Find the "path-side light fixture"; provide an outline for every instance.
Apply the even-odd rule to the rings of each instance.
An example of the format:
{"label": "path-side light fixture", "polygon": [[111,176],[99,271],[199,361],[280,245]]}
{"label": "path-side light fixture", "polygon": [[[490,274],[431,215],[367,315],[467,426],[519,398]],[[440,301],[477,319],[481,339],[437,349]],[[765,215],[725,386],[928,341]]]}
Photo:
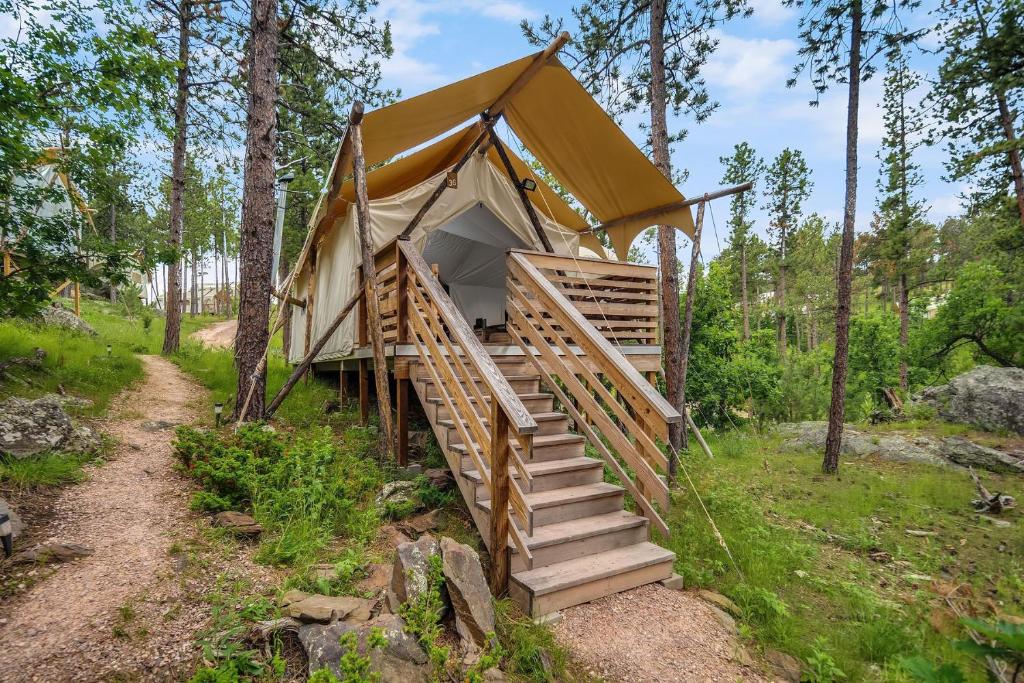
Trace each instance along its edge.
{"label": "path-side light fixture", "polygon": [[111,343],[106,345],[106,351],[109,359],[112,355],[112,347]]}
{"label": "path-side light fixture", "polygon": [[532,192],[537,189],[537,185],[536,181],[531,178],[524,178],[521,182],[521,186],[524,190]]}
{"label": "path-side light fixture", "polygon": [[224,405],[222,402],[218,402],[214,404],[215,423],[218,428],[221,424],[221,422]]}

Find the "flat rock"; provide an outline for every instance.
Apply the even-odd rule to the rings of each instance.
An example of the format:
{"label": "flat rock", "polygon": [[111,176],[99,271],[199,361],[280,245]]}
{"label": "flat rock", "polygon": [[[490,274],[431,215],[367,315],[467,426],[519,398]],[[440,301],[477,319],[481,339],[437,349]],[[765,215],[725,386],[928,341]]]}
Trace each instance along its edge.
{"label": "flat rock", "polygon": [[398,523],[398,528],[405,533],[418,535],[437,528],[439,521],[440,510],[432,510],[410,518]]}
{"label": "flat rock", "polygon": [[254,518],[247,514],[235,511],[224,511],[218,513],[213,516],[212,521],[213,526],[227,529],[236,535],[253,537],[258,536],[262,533],[262,527]]}
{"label": "flat rock", "polygon": [[278,603],[280,607],[285,607],[291,604],[299,602],[308,598],[310,594],[300,590],[293,589],[285,592],[280,598]]}
{"label": "flat rock", "polygon": [[915,395],[914,401],[934,407],[940,417],[950,421],[964,423],[989,431],[1005,430],[1024,435],[1024,382],[1024,369],[987,366],[979,366],[954,378],[946,385],[928,388]]}
{"label": "flat rock", "polygon": [[950,461],[965,467],[969,466],[995,472],[1008,473],[1017,473],[1024,472],[1024,457],[1022,457],[977,444],[963,437],[958,436],[944,437],[941,442],[941,451],[944,457]]}
{"label": "flat rock", "polygon": [[455,613],[457,631],[464,640],[471,641],[481,647],[487,642],[487,634],[495,631],[495,615],[490,592],[478,555],[474,549],[444,536],[440,543],[443,571],[449,596]]}
{"label": "flat rock", "polygon": [[[339,641],[347,633],[355,633],[358,654],[370,658],[370,670],[378,674],[381,683],[428,683],[430,672],[427,655],[414,637],[404,632],[404,621],[397,615],[383,614],[370,621],[360,624],[337,622],[327,625],[308,624],[299,629],[299,639],[308,657],[310,674],[327,667],[335,676],[341,676],[339,661],[345,653]],[[384,647],[371,649],[368,642],[371,629],[380,629],[387,643]]]}
{"label": "flat rock", "polygon": [[94,551],[90,548],[79,544],[71,543],[48,543],[33,549],[20,552],[14,555],[10,560],[15,564],[23,564],[38,563],[43,564],[64,562],[92,555]]}
{"label": "flat rock", "polygon": [[61,451],[74,433],[74,426],[58,400],[51,395],[30,401],[16,397],[10,397],[0,403],[0,454],[7,454],[19,460],[52,451]]}
{"label": "flat rock", "polygon": [[408,543],[413,540],[394,524],[389,524],[381,527],[379,533],[381,537],[385,540],[389,546],[396,547],[404,543]]}
{"label": "flat rock", "polygon": [[356,585],[357,590],[364,593],[370,593],[376,595],[388,588],[391,582],[392,571],[393,567],[389,564],[379,563],[374,563],[366,567],[367,577],[359,581]]}
{"label": "flat rock", "polygon": [[284,615],[305,623],[328,623],[339,620],[362,622],[369,620],[374,601],[348,596],[335,597],[315,594],[300,600],[290,603],[283,607],[282,611]]}
{"label": "flat rock", "polygon": [[426,592],[428,588],[429,558],[440,553],[440,546],[437,540],[429,534],[425,534],[418,541],[398,544],[392,573],[391,588],[400,605]]}
{"label": "flat rock", "polygon": [[165,420],[148,420],[141,423],[141,429],[148,432],[157,432],[175,428],[179,424],[177,423]]}
{"label": "flat rock", "polygon": [[725,596],[712,591],[701,589],[698,593],[699,597],[735,617],[741,616],[741,610],[734,602]]}

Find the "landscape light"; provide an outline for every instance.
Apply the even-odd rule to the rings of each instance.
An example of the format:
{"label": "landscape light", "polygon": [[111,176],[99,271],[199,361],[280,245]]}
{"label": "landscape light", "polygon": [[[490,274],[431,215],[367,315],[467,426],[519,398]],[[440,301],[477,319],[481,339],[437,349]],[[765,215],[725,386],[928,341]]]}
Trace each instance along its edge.
{"label": "landscape light", "polygon": [[521,185],[522,189],[526,190],[531,192],[537,190],[537,183],[531,178],[526,178],[522,180]]}
{"label": "landscape light", "polygon": [[108,358],[112,356],[112,347],[111,343],[106,345],[106,350]]}
{"label": "landscape light", "polygon": [[221,418],[224,406],[224,403],[218,402],[214,404],[215,423],[218,428],[221,423]]}

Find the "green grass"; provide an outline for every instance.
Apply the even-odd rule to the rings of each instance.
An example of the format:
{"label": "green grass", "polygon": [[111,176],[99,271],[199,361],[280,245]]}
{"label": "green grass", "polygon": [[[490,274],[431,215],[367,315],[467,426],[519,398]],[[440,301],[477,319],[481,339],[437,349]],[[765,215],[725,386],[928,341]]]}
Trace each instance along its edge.
{"label": "green grass", "polygon": [[40,487],[65,485],[81,481],[84,477],[82,466],[88,462],[95,460],[95,456],[76,454],[60,455],[51,454],[19,460],[0,456],[0,489],[26,490]]}
{"label": "green grass", "polygon": [[[1019,515],[1010,515],[1012,527],[997,528],[970,511],[975,489],[966,471],[878,461],[844,459],[838,479],[822,476],[820,453],[785,451],[776,437],[759,437],[731,432],[709,438],[716,460],[690,454],[683,462],[735,558],[735,567],[712,534],[706,517],[684,477],[674,497],[668,546],[677,553],[676,569],[690,585],[705,586],[729,595],[743,609],[742,630],[756,642],[788,652],[807,662],[825,654],[852,680],[904,680],[898,659],[919,653],[937,662],[959,662],[971,681],[985,681],[984,667],[953,648],[951,640],[961,636],[945,602],[933,592],[929,581],[913,580],[912,575],[927,575],[949,584],[966,583],[972,587],[981,614],[990,616],[994,605],[1004,614],[1024,615],[1024,536]],[[982,474],[990,489],[1018,493],[1024,484],[1024,476]],[[935,537],[908,537],[907,528],[937,532]],[[939,634],[929,620],[953,623],[952,630]],[[869,554],[887,552],[893,559],[877,563]]]}

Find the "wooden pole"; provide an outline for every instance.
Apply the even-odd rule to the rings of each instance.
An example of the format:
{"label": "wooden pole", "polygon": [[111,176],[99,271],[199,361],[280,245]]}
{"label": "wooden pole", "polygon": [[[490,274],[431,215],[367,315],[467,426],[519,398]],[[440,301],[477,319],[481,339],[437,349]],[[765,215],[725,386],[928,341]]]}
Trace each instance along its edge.
{"label": "wooden pole", "polygon": [[[706,204],[706,200],[699,203],[691,252],[691,259],[688,276],[681,345],[680,390],[680,406],[675,407],[681,412],[686,413],[686,383],[689,355],[696,284],[696,271],[700,256],[700,244],[703,220]],[[687,432],[685,428],[681,432],[682,440],[681,445],[684,449],[688,448]],[[670,474],[673,478],[676,473],[674,465],[670,460]]]}
{"label": "wooden pole", "polygon": [[529,198],[522,184],[522,179],[518,178],[508,155],[496,132],[492,127],[488,129],[491,142],[499,156],[511,181],[515,188],[532,224],[535,231],[545,250],[549,253],[554,253],[551,243],[541,224],[535,208]]}
{"label": "wooden pole", "polygon": [[309,369],[314,359],[320,352],[334,333],[360,300],[364,292],[360,290],[352,295],[325,331],[306,353],[289,378],[274,397],[265,412],[268,418],[273,414],[290,392],[295,385]]}
{"label": "wooden pole", "polygon": [[749,182],[743,184],[707,193],[697,199],[690,199],[657,207],[614,219],[580,232],[581,235],[609,229],[629,222],[650,219],[653,225],[657,218],[682,208],[750,190],[753,184]]}
{"label": "wooden pole", "polygon": [[687,409],[684,413],[687,425],[693,433],[701,448],[709,459],[715,458],[712,452],[692,418],[690,413]]}
{"label": "wooden pole", "polygon": [[[408,466],[409,438],[409,372],[407,363],[400,369],[397,364],[396,355],[397,429],[397,464],[402,467]],[[396,338],[396,345],[408,344],[408,268],[405,255],[400,245],[409,238],[401,238],[395,242],[396,260],[397,331]]]}
{"label": "wooden pole", "polygon": [[376,269],[369,223],[369,207],[366,183],[366,172],[361,129],[361,116],[350,124],[353,155],[354,182],[358,228],[362,257],[364,295],[374,360],[374,372],[378,403],[382,441],[385,450],[392,454],[394,447],[394,429],[391,411],[391,403],[382,322],[379,309]]}
{"label": "wooden pole", "polygon": [[510,574],[510,555],[508,546],[509,502],[509,426],[508,419],[497,400],[493,400],[491,412],[491,441],[490,445],[491,465],[491,489],[490,542],[491,568],[490,589],[495,598],[507,594]]}

